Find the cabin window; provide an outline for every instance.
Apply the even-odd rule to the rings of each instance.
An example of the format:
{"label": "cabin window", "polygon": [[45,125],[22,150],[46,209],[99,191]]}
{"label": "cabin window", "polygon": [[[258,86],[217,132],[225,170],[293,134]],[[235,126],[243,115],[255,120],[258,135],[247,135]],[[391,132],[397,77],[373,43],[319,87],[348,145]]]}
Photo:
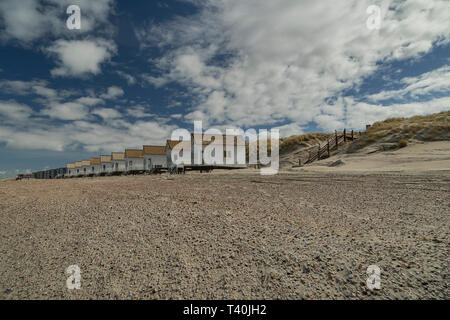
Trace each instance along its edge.
{"label": "cabin window", "polygon": [[84,168],[83,171],[86,172],[86,168]]}
{"label": "cabin window", "polygon": [[132,161],[129,161],[129,165],[132,166]]}
{"label": "cabin window", "polygon": [[103,165],[103,171],[107,170],[106,169],[106,167],[107,166]]}
{"label": "cabin window", "polygon": [[94,171],[94,167],[92,167],[92,171]]}

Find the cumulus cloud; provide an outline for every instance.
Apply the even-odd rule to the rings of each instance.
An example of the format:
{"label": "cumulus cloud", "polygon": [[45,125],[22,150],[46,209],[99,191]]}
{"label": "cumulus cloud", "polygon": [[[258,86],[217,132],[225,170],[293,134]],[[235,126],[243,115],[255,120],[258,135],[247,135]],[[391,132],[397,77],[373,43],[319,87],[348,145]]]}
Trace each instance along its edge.
{"label": "cumulus cloud", "polygon": [[55,119],[66,120],[75,120],[84,119],[88,116],[89,110],[85,105],[78,103],[70,102],[65,103],[56,103],[42,110],[41,113]]}
{"label": "cumulus cloud", "polygon": [[114,86],[112,86],[108,88],[106,93],[100,95],[101,98],[106,99],[113,100],[123,95],[124,93],[124,92],[120,87]]}
{"label": "cumulus cloud", "polygon": [[9,101],[0,101],[0,114],[3,121],[7,121],[18,122],[26,120],[33,112],[33,111],[29,106],[22,104],[16,102],[16,101],[11,100]]}
{"label": "cumulus cloud", "polygon": [[[121,151],[130,146],[141,146],[145,144],[163,144],[176,127],[158,119],[146,120],[142,117],[127,120],[119,111],[111,108],[95,108],[90,111],[86,105],[76,102],[54,103],[38,112],[33,110],[27,105],[12,100],[8,101],[0,101],[0,143],[5,143],[8,148],[23,149],[37,149],[59,151],[74,149],[80,149],[91,152],[102,152]],[[134,109],[145,114],[145,108],[138,106]],[[94,115],[100,116],[104,122],[96,121]]]}
{"label": "cumulus cloud", "polygon": [[[33,91],[38,94],[41,93],[44,95],[49,95],[49,92],[50,91],[42,90],[42,88],[46,88],[47,84],[47,81],[43,80],[22,81],[18,80],[0,80],[0,89],[2,92],[10,94],[25,95],[33,93]],[[52,91],[51,95],[54,91],[53,91]]]}
{"label": "cumulus cloud", "polygon": [[101,64],[109,60],[114,55],[118,52],[116,46],[113,42],[103,39],[94,39],[92,40],[73,40],[69,41],[65,40],[59,40],[54,43],[46,51],[55,56],[56,56],[59,67],[51,70],[52,76],[59,76],[66,77],[70,76],[77,77],[85,76],[91,74],[99,74],[101,71]]}
{"label": "cumulus cloud", "polygon": [[[338,1],[295,1],[289,0],[271,1],[251,0],[207,1],[199,1],[200,13],[188,18],[182,17],[166,23],[136,30],[143,47],[159,47],[165,55],[151,62],[158,73],[146,77],[147,81],[158,88],[171,81],[184,85],[192,95],[193,103],[185,119],[202,119],[211,124],[231,124],[241,126],[252,126],[285,123],[302,127],[313,121],[322,128],[334,129],[342,124],[342,116],[347,117],[353,115],[337,104],[331,105],[326,104],[330,97],[341,97],[344,90],[358,87],[366,77],[373,74],[379,68],[378,63],[409,59],[416,59],[429,52],[435,46],[448,44],[450,40],[450,2],[441,0],[434,1],[422,0],[401,1],[397,0],[376,1],[370,0]],[[366,26],[368,5],[379,4],[382,8],[382,26],[380,30],[369,30]],[[416,107],[403,108],[411,114],[429,111],[429,104],[419,102]],[[396,113],[394,107],[378,111],[386,116]],[[363,107],[353,99],[354,105],[347,108]],[[374,111],[380,109],[381,105],[373,104]],[[365,123],[350,122],[359,127]],[[449,105],[441,105],[441,111]],[[410,86],[413,91],[421,90]]]}
{"label": "cumulus cloud", "polygon": [[106,120],[109,119],[119,118],[122,116],[121,113],[114,109],[110,108],[97,108],[99,109],[94,109],[91,113],[99,116]]}
{"label": "cumulus cloud", "polygon": [[375,102],[392,99],[398,99],[417,98],[432,94],[450,92],[450,66],[447,65],[430,72],[424,73],[416,77],[404,77],[400,82],[403,86],[403,88],[396,90],[382,91],[376,94],[371,95],[366,98],[373,102]]}
{"label": "cumulus cloud", "polygon": [[138,118],[153,117],[156,115],[148,112],[147,111],[148,108],[142,105],[135,105],[137,106],[132,106],[127,108],[126,111],[127,115],[134,118]]}
{"label": "cumulus cloud", "polygon": [[106,103],[102,99],[94,97],[82,97],[80,98],[79,98],[75,101],[77,102],[87,106],[94,106],[98,104],[102,104]]}
{"label": "cumulus cloud", "polygon": [[134,85],[136,82],[136,78],[131,75],[126,73],[122,71],[116,71],[117,74],[126,80],[129,85]]}

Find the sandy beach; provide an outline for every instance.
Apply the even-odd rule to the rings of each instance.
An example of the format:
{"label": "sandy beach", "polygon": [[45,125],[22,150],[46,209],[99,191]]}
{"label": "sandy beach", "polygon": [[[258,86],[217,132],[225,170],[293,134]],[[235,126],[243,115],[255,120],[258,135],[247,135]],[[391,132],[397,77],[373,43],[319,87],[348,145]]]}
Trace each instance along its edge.
{"label": "sandy beach", "polygon": [[[349,174],[338,172],[281,172],[278,176],[262,177],[256,171],[246,170],[239,172],[201,174],[111,177],[53,180],[8,181],[0,184],[0,299],[327,299],[448,299],[450,224],[449,206],[450,176],[447,171],[408,174],[404,172]],[[68,290],[66,286],[66,267],[77,264],[81,270],[81,290]],[[366,285],[368,265],[378,265],[381,270],[381,290],[370,291]]]}

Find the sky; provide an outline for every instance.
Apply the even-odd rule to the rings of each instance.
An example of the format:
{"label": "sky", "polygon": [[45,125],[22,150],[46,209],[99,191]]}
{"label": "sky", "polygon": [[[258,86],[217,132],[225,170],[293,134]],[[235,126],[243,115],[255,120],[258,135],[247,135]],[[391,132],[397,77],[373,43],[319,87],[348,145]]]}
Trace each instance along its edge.
{"label": "sky", "polygon": [[[406,117],[450,110],[450,1],[446,0],[218,0],[121,1],[107,0],[0,0],[0,179],[22,172],[64,167],[68,163],[143,145],[164,145],[174,129],[183,128],[193,131],[193,120],[202,120],[204,128],[280,129],[281,136],[321,131],[330,132],[343,129],[363,130],[367,124],[393,117]],[[81,29],[68,29],[66,22],[70,15],[66,12],[69,5],[79,5]],[[373,28],[373,11],[367,10],[373,4],[380,8],[379,28]]]}

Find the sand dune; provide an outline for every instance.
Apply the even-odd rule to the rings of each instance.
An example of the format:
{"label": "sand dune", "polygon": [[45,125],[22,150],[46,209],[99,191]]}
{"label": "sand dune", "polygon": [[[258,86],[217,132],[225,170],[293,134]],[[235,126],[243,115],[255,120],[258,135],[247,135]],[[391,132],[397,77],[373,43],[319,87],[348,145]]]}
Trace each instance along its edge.
{"label": "sand dune", "polygon": [[[370,147],[362,150],[357,153],[341,153],[331,157],[300,168],[293,168],[292,171],[323,172],[356,173],[372,173],[387,172],[406,173],[410,174],[431,172],[435,173],[440,171],[450,173],[450,141],[438,141],[436,142],[428,142],[416,143],[403,148],[391,151],[377,152]],[[344,163],[334,166],[331,165],[340,160]]]}

